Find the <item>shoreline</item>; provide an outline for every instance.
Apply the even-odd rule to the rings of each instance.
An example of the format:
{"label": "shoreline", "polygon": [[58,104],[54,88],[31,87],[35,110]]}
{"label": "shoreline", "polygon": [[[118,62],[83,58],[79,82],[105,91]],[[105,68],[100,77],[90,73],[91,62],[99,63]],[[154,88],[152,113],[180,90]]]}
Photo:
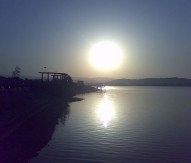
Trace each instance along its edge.
{"label": "shoreline", "polygon": [[43,111],[51,108],[47,107],[57,102],[65,103],[67,105],[68,103],[81,101],[85,99],[77,97],[77,95],[84,93],[94,92],[97,90],[89,86],[85,88],[87,89],[81,89],[77,91],[76,91],[75,95],[70,97],[62,96],[47,95],[41,92],[32,92],[32,95],[30,94],[31,92],[22,92],[17,91],[9,92],[9,93],[6,98],[1,98],[0,104],[3,103],[0,108],[0,111],[4,113],[0,119],[0,131],[1,129],[0,136],[0,142],[9,137],[12,133],[18,129],[31,118]]}

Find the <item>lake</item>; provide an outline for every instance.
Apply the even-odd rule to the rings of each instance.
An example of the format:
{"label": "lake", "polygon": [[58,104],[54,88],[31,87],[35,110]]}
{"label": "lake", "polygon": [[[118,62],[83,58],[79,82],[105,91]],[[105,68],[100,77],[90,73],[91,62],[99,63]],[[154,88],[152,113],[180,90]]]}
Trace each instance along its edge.
{"label": "lake", "polygon": [[[26,144],[19,147],[27,149],[34,145],[33,149],[23,156],[24,160],[29,159],[31,163],[52,163],[75,162],[103,162],[107,163],[114,162],[176,162],[191,162],[191,87],[134,87],[106,87],[105,91],[85,94],[77,96],[85,99],[78,102],[69,103],[69,106],[63,106],[63,109],[59,111],[59,115],[49,114],[48,118],[44,112],[43,119],[39,117],[40,120],[30,120],[30,127],[23,127],[14,139],[8,142],[14,142],[18,149],[18,144]],[[9,155],[15,155],[13,150]],[[58,109],[51,106],[53,111]],[[23,143],[24,139],[28,143]],[[32,143],[28,141],[29,137]],[[33,131],[31,133],[31,127]]]}
{"label": "lake", "polygon": [[80,102],[70,103],[70,113],[65,123],[59,122],[54,133],[53,132],[52,138],[46,146],[40,151],[38,156],[32,159],[32,163],[41,162],[112,162],[191,162],[191,87],[106,87],[106,91],[104,92],[86,94],[79,96],[85,99]]}

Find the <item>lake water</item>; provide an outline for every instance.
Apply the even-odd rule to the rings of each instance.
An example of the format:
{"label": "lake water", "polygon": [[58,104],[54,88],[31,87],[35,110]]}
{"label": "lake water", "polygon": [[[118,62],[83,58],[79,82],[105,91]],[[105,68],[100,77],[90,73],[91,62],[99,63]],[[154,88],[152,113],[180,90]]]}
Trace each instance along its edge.
{"label": "lake water", "polygon": [[[31,120],[29,127],[23,127],[25,131],[21,130],[17,135],[16,140],[10,140],[15,143],[16,149],[20,148],[27,149],[34,145],[33,149],[27,153],[23,157],[30,160],[31,163],[52,163],[75,162],[103,162],[107,163],[114,162],[151,162],[155,163],[158,162],[162,163],[171,162],[191,162],[191,87],[106,87],[106,91],[86,94],[77,96],[85,99],[83,101],[70,103],[68,107],[64,106],[64,110],[60,111],[60,115],[49,114],[48,118],[44,115],[37,120]],[[14,154],[16,150],[8,154],[17,156],[20,154]],[[53,111],[57,109],[51,106]],[[19,147],[21,143],[26,144]],[[31,133],[31,127],[33,131]]]}
{"label": "lake water", "polygon": [[106,87],[106,92],[92,93],[79,96],[85,99],[79,102],[71,103],[69,107],[70,113],[67,117],[64,124],[61,119],[57,125],[51,139],[45,147],[40,151],[38,156],[33,158],[31,162],[36,163],[47,162],[45,163],[66,162],[191,162],[191,87]]}

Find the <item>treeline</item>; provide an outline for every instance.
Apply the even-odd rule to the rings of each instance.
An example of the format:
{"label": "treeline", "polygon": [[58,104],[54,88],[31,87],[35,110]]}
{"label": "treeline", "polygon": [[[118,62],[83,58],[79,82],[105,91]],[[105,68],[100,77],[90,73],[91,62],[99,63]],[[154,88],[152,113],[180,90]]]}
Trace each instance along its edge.
{"label": "treeline", "polygon": [[88,92],[95,91],[96,89],[89,86],[85,86],[83,82],[84,81],[73,82],[72,78],[64,80],[55,79],[50,81],[43,81],[40,79],[31,80],[27,79],[22,79],[18,77],[10,77],[8,78],[0,76],[0,91],[1,95],[4,94],[6,94],[8,92],[29,92],[35,94],[44,94],[53,96],[57,97],[55,96],[71,97],[75,95],[75,94]]}

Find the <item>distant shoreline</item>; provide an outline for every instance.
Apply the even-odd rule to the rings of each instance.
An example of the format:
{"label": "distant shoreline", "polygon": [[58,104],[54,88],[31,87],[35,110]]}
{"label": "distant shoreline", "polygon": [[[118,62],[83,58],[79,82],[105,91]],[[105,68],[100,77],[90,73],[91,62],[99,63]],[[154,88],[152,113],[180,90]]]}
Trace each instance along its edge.
{"label": "distant shoreline", "polygon": [[133,86],[132,87],[134,86],[141,87],[191,87],[191,85],[104,85],[107,86],[112,86],[125,87],[129,86],[129,87]]}
{"label": "distant shoreline", "polygon": [[183,78],[178,78],[174,77],[176,78],[152,78],[136,79],[118,79],[103,83],[106,85],[111,86],[177,86],[190,87],[191,85],[191,79]]}

